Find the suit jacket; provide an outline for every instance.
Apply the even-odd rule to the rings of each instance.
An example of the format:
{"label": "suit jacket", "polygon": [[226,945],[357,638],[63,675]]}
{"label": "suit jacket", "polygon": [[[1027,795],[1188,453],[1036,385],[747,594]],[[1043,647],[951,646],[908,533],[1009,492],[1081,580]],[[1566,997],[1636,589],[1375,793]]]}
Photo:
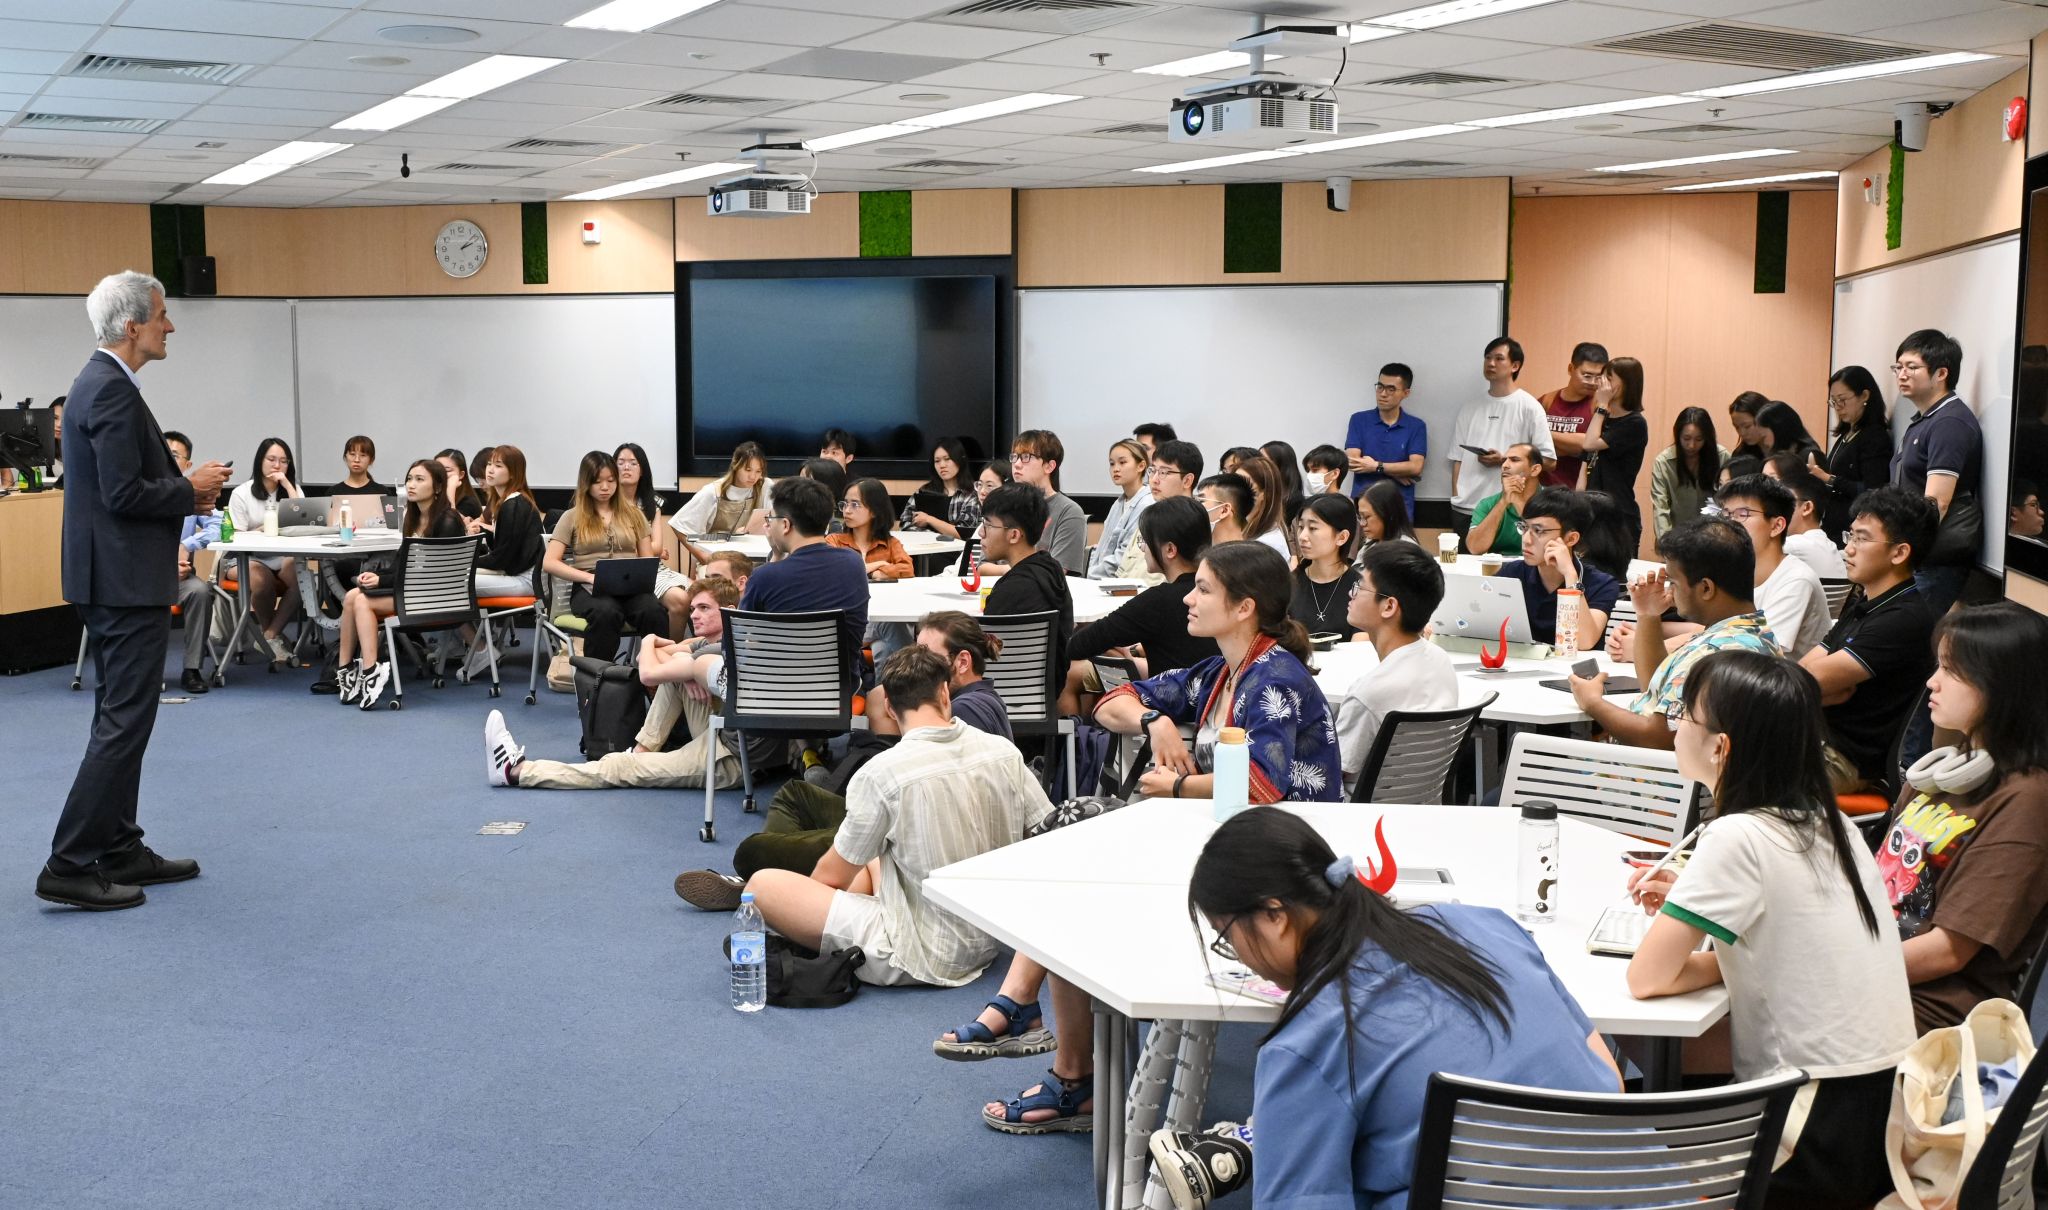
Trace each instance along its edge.
{"label": "suit jacket", "polygon": [[65,599],[76,604],[167,607],[177,601],[176,546],[183,519],[195,511],[195,494],[189,482],[178,473],[160,429],[138,389],[109,352],[95,351],[71,388],[67,402],[62,561],[62,586]]}

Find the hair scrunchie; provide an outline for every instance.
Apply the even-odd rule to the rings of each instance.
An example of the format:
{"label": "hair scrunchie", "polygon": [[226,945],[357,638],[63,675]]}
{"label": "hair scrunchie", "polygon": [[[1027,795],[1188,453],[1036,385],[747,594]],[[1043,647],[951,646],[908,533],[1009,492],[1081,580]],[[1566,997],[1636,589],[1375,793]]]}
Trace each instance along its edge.
{"label": "hair scrunchie", "polygon": [[1342,887],[1346,880],[1356,877],[1356,861],[1350,856],[1346,855],[1338,858],[1329,865],[1324,872],[1325,880],[1333,887]]}

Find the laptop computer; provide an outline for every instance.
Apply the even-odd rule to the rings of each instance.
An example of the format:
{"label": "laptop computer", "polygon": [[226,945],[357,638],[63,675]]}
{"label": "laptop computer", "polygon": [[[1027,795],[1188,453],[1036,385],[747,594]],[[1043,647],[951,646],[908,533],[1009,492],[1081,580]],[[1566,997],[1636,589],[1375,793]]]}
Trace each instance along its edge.
{"label": "laptop computer", "polygon": [[591,587],[592,593],[608,596],[628,596],[652,593],[660,560],[653,557],[601,559],[594,567],[595,580]]}
{"label": "laptop computer", "polygon": [[1510,642],[1528,644],[1534,641],[1522,587],[1518,580],[1459,575],[1445,577],[1446,595],[1430,620],[1436,635],[1477,640],[1490,643],[1498,641],[1503,620],[1508,623],[1507,637]]}
{"label": "laptop computer", "polygon": [[279,505],[279,531],[302,530],[324,528],[330,525],[328,518],[329,500],[325,497],[286,498]]}
{"label": "laptop computer", "polygon": [[396,497],[376,495],[336,496],[330,498],[326,524],[338,529],[340,505],[345,501],[350,505],[352,526],[356,529],[399,528],[402,524],[402,513]]}

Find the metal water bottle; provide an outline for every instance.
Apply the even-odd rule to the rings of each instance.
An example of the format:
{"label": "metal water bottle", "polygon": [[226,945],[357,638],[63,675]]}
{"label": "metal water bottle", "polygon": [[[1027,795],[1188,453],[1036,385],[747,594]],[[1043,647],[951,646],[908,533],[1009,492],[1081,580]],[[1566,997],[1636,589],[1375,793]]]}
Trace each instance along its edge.
{"label": "metal water bottle", "polygon": [[1555,921],[1558,908],[1558,884],[1560,865],[1558,810],[1555,803],[1545,800],[1531,800],[1522,804],[1518,832],[1517,894],[1516,916],[1523,924],[1546,924]]}

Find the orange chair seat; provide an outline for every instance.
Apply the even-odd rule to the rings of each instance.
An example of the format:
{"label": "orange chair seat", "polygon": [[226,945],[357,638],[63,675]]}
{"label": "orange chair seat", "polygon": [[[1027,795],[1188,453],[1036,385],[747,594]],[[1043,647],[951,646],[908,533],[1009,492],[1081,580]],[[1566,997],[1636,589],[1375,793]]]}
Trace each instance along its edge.
{"label": "orange chair seat", "polygon": [[219,587],[231,593],[239,591],[239,584],[237,580],[231,577],[226,577],[219,580]]}
{"label": "orange chair seat", "polygon": [[531,608],[536,602],[537,598],[532,596],[509,596],[505,597],[480,597],[477,603],[480,608],[488,610],[515,609]]}
{"label": "orange chair seat", "polygon": [[1843,813],[1852,817],[1857,817],[1883,813],[1889,810],[1892,804],[1884,795],[1870,793],[1854,793],[1837,796],[1837,806]]}

